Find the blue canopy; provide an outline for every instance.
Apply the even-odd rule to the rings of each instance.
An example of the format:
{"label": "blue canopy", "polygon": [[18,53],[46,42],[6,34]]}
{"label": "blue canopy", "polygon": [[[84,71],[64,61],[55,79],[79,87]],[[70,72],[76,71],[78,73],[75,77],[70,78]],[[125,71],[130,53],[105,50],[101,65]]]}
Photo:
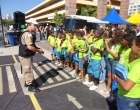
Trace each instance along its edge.
{"label": "blue canopy", "polygon": [[109,15],[107,15],[101,20],[105,21],[109,21],[110,24],[130,24],[130,23],[121,18],[115,8],[114,8],[110,11],[111,12],[107,14]]}

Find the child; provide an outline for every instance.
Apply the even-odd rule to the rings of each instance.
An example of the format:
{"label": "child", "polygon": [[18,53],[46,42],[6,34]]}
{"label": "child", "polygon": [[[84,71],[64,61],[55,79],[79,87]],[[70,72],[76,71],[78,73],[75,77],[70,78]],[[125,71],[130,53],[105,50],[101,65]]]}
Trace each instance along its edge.
{"label": "child", "polygon": [[79,61],[78,68],[75,69],[78,69],[79,68],[81,74],[75,78],[79,81],[84,81],[85,77],[85,69],[87,61],[87,56],[88,48],[86,42],[84,38],[84,32],[82,31],[78,31],[76,34],[78,40],[76,45],[75,45],[78,50],[78,55]]}
{"label": "child", "polygon": [[61,63],[56,66],[60,67],[65,68],[65,62],[66,54],[68,46],[68,41],[66,39],[66,34],[62,33],[61,37],[61,41],[60,46],[61,47],[60,54],[60,61]]}
{"label": "child", "polygon": [[[106,48],[109,54],[108,57],[107,66],[108,76],[107,85],[105,90],[102,90],[99,92],[104,93],[108,93],[110,92],[110,88],[112,81],[114,78],[113,79],[115,72],[115,68],[118,62],[119,56],[119,55],[122,51],[122,48],[120,44],[119,43],[121,36],[122,38],[123,32],[119,29],[115,29],[112,34],[112,39],[106,39],[105,44],[106,44]],[[110,46],[109,44],[110,42]]]}
{"label": "child", "polygon": [[74,39],[74,33],[75,32],[71,31],[70,30],[69,35],[70,38],[68,42],[68,46],[66,58],[67,68],[65,68],[65,71],[70,72],[73,70],[73,58],[74,48],[73,50],[72,45],[76,43],[77,39]]}
{"label": "child", "polygon": [[52,60],[52,62],[54,62],[56,58],[56,55],[54,54],[55,44],[55,40],[54,31],[50,31],[50,34],[48,38],[48,44],[50,45],[50,49]]}
{"label": "child", "polygon": [[132,54],[137,56],[138,58],[132,62],[127,65],[128,73],[127,79],[125,80],[123,80],[116,75],[114,76],[118,82],[118,83],[121,88],[122,89],[118,88],[117,101],[116,99],[117,105],[118,110],[139,110],[140,102],[140,92],[139,94],[140,88],[140,70],[139,72],[140,64],[140,36],[137,37],[133,39],[135,40],[133,40],[131,50]]}
{"label": "child", "polygon": [[[91,44],[93,44],[93,42],[94,30],[92,29],[91,28],[90,33],[87,40],[88,47],[91,48]],[[91,52],[92,54],[91,49],[89,49],[88,54],[88,60],[90,60],[91,56]]]}
{"label": "child", "polygon": [[108,59],[108,53],[106,49],[105,42],[106,39],[109,39],[109,32],[107,31],[106,30],[102,36],[104,42],[102,50],[102,54],[101,65],[101,71],[99,81],[100,79],[99,83],[101,84],[105,82],[106,78],[106,73],[107,71],[106,64],[107,66],[106,62]]}
{"label": "child", "polygon": [[57,60],[59,60],[54,64],[58,65],[56,64],[60,64],[60,54],[61,46],[60,48],[61,38],[61,34],[60,31],[57,35],[56,42],[57,56]]}
{"label": "child", "polygon": [[[100,50],[102,49],[103,45],[103,39],[101,39],[101,32],[100,34],[99,30],[95,30],[94,36],[93,39],[95,38],[94,42],[91,46],[92,55],[91,58],[90,62],[87,69],[88,77],[88,82],[83,82],[83,84],[90,85],[92,86],[88,89],[90,90],[94,90],[98,88],[99,83],[99,79],[101,70],[100,71],[101,59],[102,59],[101,56]],[[91,82],[92,78],[92,74],[94,78],[94,84]]]}

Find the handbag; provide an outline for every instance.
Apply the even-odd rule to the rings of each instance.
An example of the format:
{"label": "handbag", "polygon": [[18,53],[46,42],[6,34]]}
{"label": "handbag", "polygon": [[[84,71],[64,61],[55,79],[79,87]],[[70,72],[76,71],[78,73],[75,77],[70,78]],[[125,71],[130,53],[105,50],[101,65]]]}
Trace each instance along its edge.
{"label": "handbag", "polygon": [[121,78],[121,79],[126,80],[127,78],[128,73],[126,67],[123,65],[119,63],[116,65],[115,71],[116,75]]}

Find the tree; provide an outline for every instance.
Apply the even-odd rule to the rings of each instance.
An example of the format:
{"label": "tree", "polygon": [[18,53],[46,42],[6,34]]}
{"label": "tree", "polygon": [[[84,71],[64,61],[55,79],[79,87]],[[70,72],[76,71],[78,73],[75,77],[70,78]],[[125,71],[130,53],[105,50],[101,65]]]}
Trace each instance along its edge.
{"label": "tree", "polygon": [[[97,7],[92,7],[88,5],[85,7],[80,7],[77,11],[76,15],[89,16],[97,17]],[[111,6],[108,6],[107,9],[107,14],[112,10]]]}
{"label": "tree", "polygon": [[76,15],[88,16],[92,16],[96,17],[97,15],[97,7],[92,7],[88,5],[85,7],[80,7],[77,11]]}
{"label": "tree", "polygon": [[57,25],[56,26],[62,25],[64,20],[65,14],[63,13],[64,14],[60,14],[56,12],[53,20],[50,21],[53,22]]}
{"label": "tree", "polygon": [[13,20],[9,20],[3,19],[2,20],[3,25],[7,26],[12,25],[13,25]]}
{"label": "tree", "polygon": [[107,6],[107,14],[112,10],[111,6]]}

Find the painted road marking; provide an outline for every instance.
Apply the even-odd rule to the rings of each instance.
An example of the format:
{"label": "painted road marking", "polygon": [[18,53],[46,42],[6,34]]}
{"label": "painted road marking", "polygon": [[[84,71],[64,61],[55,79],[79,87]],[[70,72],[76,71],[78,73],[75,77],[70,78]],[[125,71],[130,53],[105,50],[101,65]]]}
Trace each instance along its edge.
{"label": "painted road marking", "polygon": [[3,89],[2,76],[2,68],[0,66],[0,95],[4,94],[3,93]]}
{"label": "painted road marking", "polygon": [[[67,79],[70,79],[70,77],[62,71],[59,71],[60,74]],[[55,68],[55,66],[53,64],[49,63],[48,63],[51,67]]]}
{"label": "painted road marking", "polygon": [[54,81],[50,78],[49,77],[43,69],[41,69],[40,65],[39,67],[37,63],[33,63],[33,64],[42,75],[46,78],[48,83],[54,83]]}
{"label": "painted road marking", "polygon": [[11,67],[10,66],[6,66],[6,69],[8,80],[9,89],[10,93],[15,92],[17,91],[15,85],[14,79],[13,76],[11,69]]}
{"label": "painted road marking", "polygon": [[53,71],[46,65],[44,65],[46,64],[42,65],[45,69],[51,73],[56,79],[57,81],[61,81],[62,79]]}
{"label": "painted road marking", "polygon": [[19,63],[18,62],[16,58],[15,55],[12,55],[13,59],[14,59],[15,63]]}
{"label": "painted road marking", "polygon": [[77,80],[75,79],[67,81],[60,83],[59,83],[45,87],[39,88],[42,90],[50,89],[51,88],[59,86],[73,82],[75,82]]}
{"label": "painted road marking", "polygon": [[[21,74],[21,65],[20,64],[18,64],[16,57],[14,55],[12,55],[15,62],[15,65],[14,65],[16,69],[16,65],[18,67],[18,70],[16,70],[18,76],[19,75],[20,78],[19,80],[20,80],[20,84],[21,84],[22,88],[25,88],[23,86],[24,83],[22,83],[23,82],[23,77],[21,78],[21,76],[24,76]],[[30,98],[34,106],[34,107],[36,110],[42,110],[35,96],[33,93],[32,94],[30,93]],[[26,88],[26,91],[27,91],[27,88]],[[22,79],[22,81],[20,79]],[[22,83],[22,84],[21,83]],[[28,93],[29,93],[29,92]]]}
{"label": "painted road marking", "polygon": [[76,99],[76,98],[68,94],[67,95],[69,101],[70,101],[79,109],[83,108],[83,107]]}
{"label": "painted road marking", "polygon": [[31,93],[30,98],[35,108],[35,110],[42,110],[34,94],[32,94]]}
{"label": "painted road marking", "polygon": [[36,80],[39,85],[43,85],[44,83],[39,77],[35,71],[33,69],[34,76]]}

